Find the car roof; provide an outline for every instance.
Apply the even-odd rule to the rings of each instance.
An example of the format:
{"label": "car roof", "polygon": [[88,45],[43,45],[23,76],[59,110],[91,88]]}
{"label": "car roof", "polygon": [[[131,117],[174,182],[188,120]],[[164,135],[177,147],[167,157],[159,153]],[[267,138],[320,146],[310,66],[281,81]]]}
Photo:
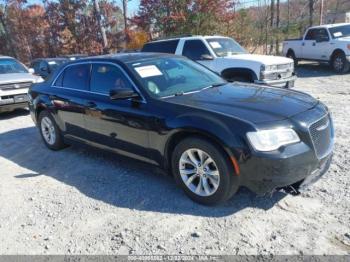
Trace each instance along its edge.
{"label": "car roof", "polygon": [[310,27],[310,29],[325,28],[331,28],[339,26],[350,25],[350,23],[337,23],[333,24],[327,24],[316,26]]}
{"label": "car roof", "polygon": [[69,59],[65,58],[61,58],[61,57],[59,58],[38,58],[33,60],[32,62],[37,61],[66,61]]}
{"label": "car roof", "polygon": [[218,35],[187,35],[183,36],[175,36],[161,39],[157,39],[153,41],[149,42],[150,43],[166,41],[177,40],[181,39],[185,40],[202,39],[220,38],[227,38],[229,37]]}
{"label": "car roof", "polygon": [[4,56],[0,55],[0,59],[15,59],[15,58],[8,56]]}
{"label": "car roof", "polygon": [[136,52],[132,53],[122,53],[103,55],[85,58],[71,62],[71,64],[84,62],[85,61],[100,61],[113,60],[119,62],[117,61],[124,63],[132,63],[139,62],[156,58],[167,57],[176,57],[176,55],[160,53],[137,52]]}

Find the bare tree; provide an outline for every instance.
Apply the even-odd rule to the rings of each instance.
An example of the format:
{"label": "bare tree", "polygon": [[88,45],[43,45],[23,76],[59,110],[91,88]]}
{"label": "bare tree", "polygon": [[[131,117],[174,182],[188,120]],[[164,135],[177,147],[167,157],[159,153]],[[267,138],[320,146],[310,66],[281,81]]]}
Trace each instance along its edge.
{"label": "bare tree", "polygon": [[276,53],[278,56],[279,52],[279,32],[280,16],[280,0],[275,0],[277,1],[276,4]]}
{"label": "bare tree", "polygon": [[128,2],[131,0],[122,0],[123,12],[124,28],[124,47],[126,48],[128,40],[127,37],[129,36],[127,35],[128,29]]}
{"label": "bare tree", "polygon": [[313,24],[314,10],[315,12],[314,8],[315,10],[314,6],[315,8],[315,2],[318,0],[309,0],[308,5],[309,3],[309,26],[311,27]]}
{"label": "bare tree", "polygon": [[15,51],[13,39],[9,30],[8,26],[6,22],[7,4],[5,4],[2,10],[1,6],[0,9],[0,24],[2,27],[4,31],[6,43],[6,47],[8,51],[13,55],[11,56],[17,57],[16,51]]}
{"label": "bare tree", "polygon": [[94,4],[96,16],[100,30],[101,35],[102,37],[103,45],[103,49],[104,53],[108,53],[108,43],[106,33],[101,16],[100,8],[98,0],[94,0]]}

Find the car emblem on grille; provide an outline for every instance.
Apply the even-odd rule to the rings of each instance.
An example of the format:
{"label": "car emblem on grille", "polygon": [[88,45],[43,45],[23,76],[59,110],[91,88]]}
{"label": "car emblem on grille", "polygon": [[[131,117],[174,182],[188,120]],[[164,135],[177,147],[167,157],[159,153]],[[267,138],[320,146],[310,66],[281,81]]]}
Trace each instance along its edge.
{"label": "car emblem on grille", "polygon": [[326,129],[327,128],[329,124],[329,120],[327,120],[327,122],[323,125],[316,128],[317,131],[321,131]]}
{"label": "car emblem on grille", "polygon": [[20,88],[20,85],[16,84],[14,84],[14,88],[16,88],[16,89]]}

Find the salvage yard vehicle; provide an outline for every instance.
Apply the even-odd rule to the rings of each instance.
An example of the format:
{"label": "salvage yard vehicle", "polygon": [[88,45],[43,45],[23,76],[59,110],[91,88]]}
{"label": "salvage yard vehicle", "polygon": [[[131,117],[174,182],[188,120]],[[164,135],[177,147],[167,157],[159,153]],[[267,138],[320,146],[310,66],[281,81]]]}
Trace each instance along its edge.
{"label": "salvage yard vehicle", "polygon": [[4,56],[0,56],[0,112],[6,111],[10,111],[14,109],[20,108],[24,108],[28,106],[28,95],[27,97],[28,88],[34,83],[42,82],[44,80],[40,77],[32,75],[34,69],[28,69],[21,63],[15,59],[10,57]]}
{"label": "salvage yard vehicle", "polygon": [[205,66],[221,75],[225,79],[230,82],[237,81],[268,85],[288,88],[293,87],[296,79],[294,68],[293,60],[278,56],[273,56],[250,54],[232,38],[220,36],[191,36],[175,37],[146,43],[142,49],[142,52],[151,52],[170,53],[184,56]]}
{"label": "salvage yard vehicle", "polygon": [[51,74],[61,65],[69,61],[69,59],[65,58],[39,58],[32,61],[30,67],[34,69],[34,72],[35,74],[40,76],[45,79],[46,78]]}
{"label": "salvage yard vehicle", "polygon": [[113,55],[91,58],[68,63],[46,82],[33,85],[29,92],[31,117],[37,125],[46,146],[53,150],[63,149],[67,144],[80,143],[104,149],[138,159],[159,166],[173,174],[176,181],[190,198],[202,204],[214,204],[228,200],[235,194],[240,186],[244,186],[261,195],[279,188],[292,185],[295,190],[305,187],[319,178],[328,170],[332,156],[334,132],[331,116],[326,106],[309,95],[301,92],[244,83],[230,83],[205,67],[186,58],[167,54],[135,53]]}
{"label": "salvage yard vehicle", "polygon": [[342,24],[330,24],[312,27],[307,29],[303,37],[299,39],[290,39],[283,42],[283,54],[288,57],[293,59],[296,66],[300,60],[308,60],[322,62],[328,62],[336,73],[345,73],[349,71],[350,67],[350,23],[344,23]]}

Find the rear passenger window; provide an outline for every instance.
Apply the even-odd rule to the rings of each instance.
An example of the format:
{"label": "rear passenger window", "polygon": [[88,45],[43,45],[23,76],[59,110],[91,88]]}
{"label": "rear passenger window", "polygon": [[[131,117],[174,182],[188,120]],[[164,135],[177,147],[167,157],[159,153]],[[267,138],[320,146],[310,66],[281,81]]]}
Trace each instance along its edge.
{"label": "rear passenger window", "polygon": [[155,42],[148,43],[144,45],[141,51],[144,52],[151,52],[164,53],[168,53],[175,54],[179,40],[171,40],[167,41],[163,41]]}
{"label": "rear passenger window", "polygon": [[183,56],[185,56],[190,59],[196,61],[201,60],[204,58],[201,56],[206,55],[210,55],[210,53],[208,49],[203,42],[204,41],[198,40],[187,40],[184,45],[183,52]]}
{"label": "rear passenger window", "polygon": [[89,90],[89,82],[90,68],[90,64],[81,64],[79,65],[73,65],[66,68],[63,74],[63,78],[62,85],[63,87],[68,88],[79,90]]}
{"label": "rear passenger window", "polygon": [[130,82],[121,70],[117,67],[112,65],[100,64],[93,64],[93,68],[91,78],[91,91],[94,92],[104,94],[109,94],[110,90],[115,89],[133,89],[133,88]]}

